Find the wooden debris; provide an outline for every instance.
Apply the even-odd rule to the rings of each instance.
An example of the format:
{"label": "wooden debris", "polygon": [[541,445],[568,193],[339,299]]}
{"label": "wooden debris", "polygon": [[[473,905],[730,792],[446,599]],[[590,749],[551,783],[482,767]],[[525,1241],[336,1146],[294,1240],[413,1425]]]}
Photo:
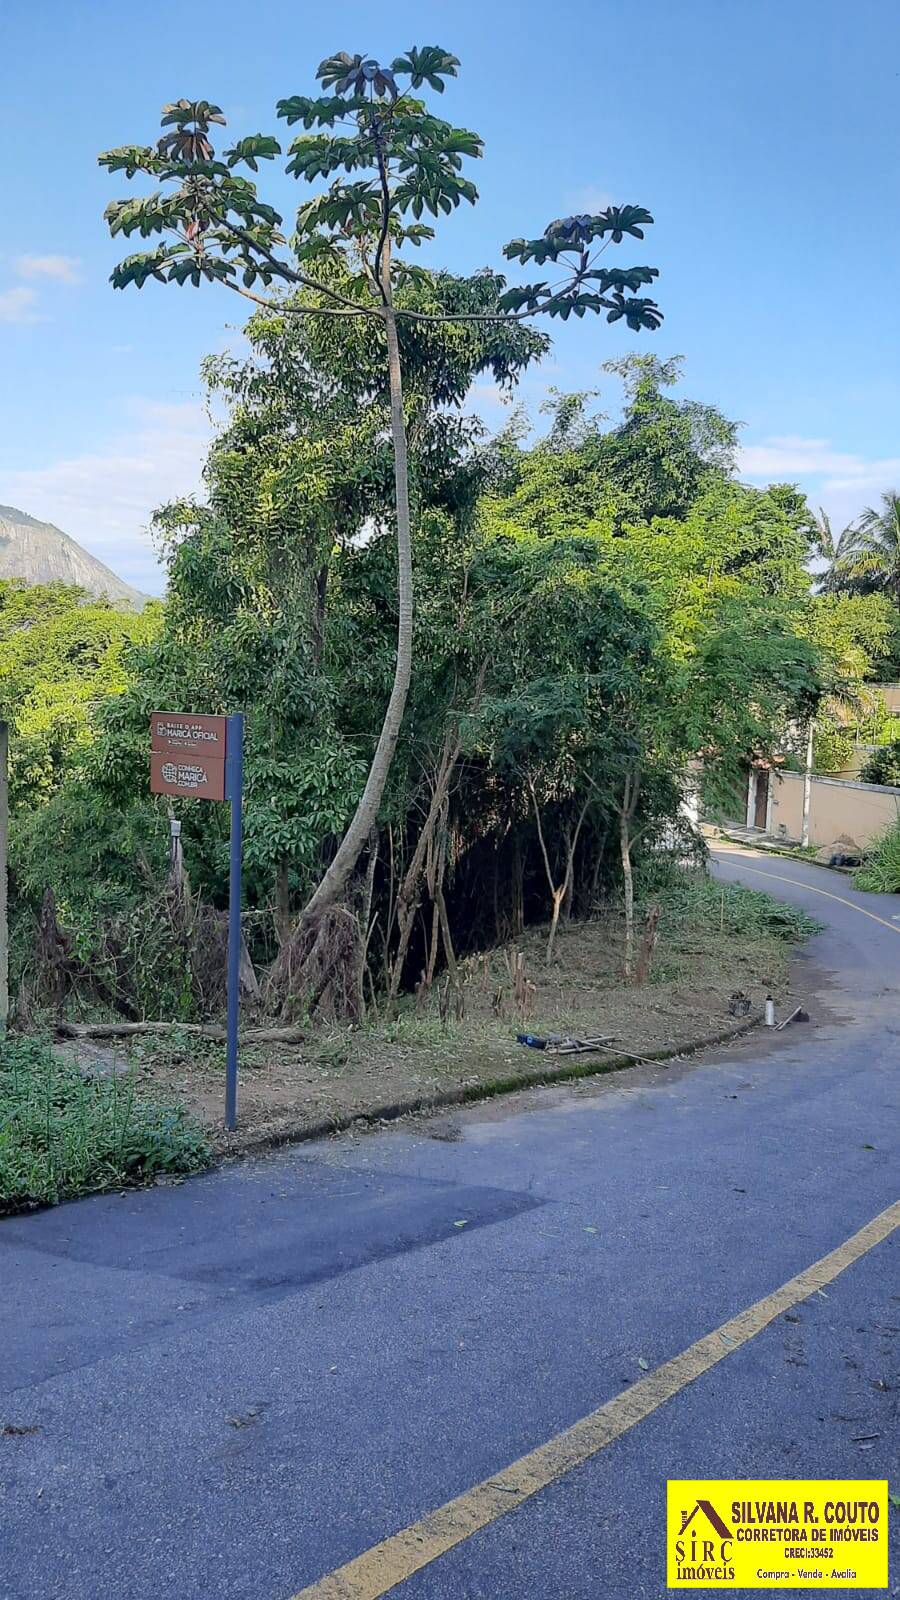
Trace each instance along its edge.
{"label": "wooden debris", "polygon": [[[162,1021],[83,1023],[60,1020],[55,1023],[56,1034],[61,1038],[81,1039],[125,1038],[142,1035],[165,1035],[177,1033],[224,1042],[226,1035],[225,1028],[215,1024],[197,1024]],[[296,1044],[305,1042],[308,1033],[295,1026],[250,1028],[241,1034],[241,1041],[248,1044],[263,1043],[275,1043]]]}
{"label": "wooden debris", "polygon": [[789,1015],[776,1025],[776,1031],[781,1031],[794,1021],[801,1022],[809,1022],[809,1015],[802,1006],[798,1005]]}

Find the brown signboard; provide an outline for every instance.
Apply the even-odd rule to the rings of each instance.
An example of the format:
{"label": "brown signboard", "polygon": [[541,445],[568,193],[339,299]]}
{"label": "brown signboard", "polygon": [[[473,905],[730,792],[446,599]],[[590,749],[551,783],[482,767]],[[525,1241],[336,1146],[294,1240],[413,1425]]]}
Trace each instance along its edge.
{"label": "brown signboard", "polygon": [[169,795],[220,801],[225,800],[225,758],[155,749],[151,753],[151,792]]}
{"label": "brown signboard", "polygon": [[183,755],[189,754],[222,760],[226,754],[227,717],[223,715],[177,713],[156,711],[151,714],[151,750]]}

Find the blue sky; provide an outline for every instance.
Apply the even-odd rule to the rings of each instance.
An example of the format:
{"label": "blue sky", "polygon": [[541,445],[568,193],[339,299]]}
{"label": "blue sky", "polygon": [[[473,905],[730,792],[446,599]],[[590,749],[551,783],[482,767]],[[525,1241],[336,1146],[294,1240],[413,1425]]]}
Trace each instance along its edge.
{"label": "blue sky", "polygon": [[[900,480],[900,303],[895,289],[900,242],[900,3],[889,0],[584,0],[385,3],[379,27],[373,7],[342,0],[310,7],[299,0],[223,0],[203,7],[167,0],[127,8],[118,0],[6,0],[0,30],[0,110],[5,156],[4,228],[0,237],[0,358],[3,372],[0,500],[56,522],[134,583],[157,592],[162,582],[145,529],[154,504],[197,487],[207,431],[198,372],[202,355],[239,339],[240,305],[215,287],[112,292],[106,278],[118,253],[101,223],[103,206],[130,186],[95,166],[100,148],[153,139],[162,102],[185,95],[222,103],[233,134],[277,130],[273,103],[283,95],[310,91],[317,61],[337,49],[361,49],[387,59],[413,43],[438,42],[459,55],[463,69],[441,103],[442,114],[483,134],[487,153],[473,170],[482,202],[442,224],[434,259],[458,271],[500,262],[501,244],[514,235],[538,233],[552,217],[614,201],[645,204],[657,220],[644,242],[621,246],[616,259],[659,265],[658,298],[667,318],[658,335],[628,336],[597,321],[559,329],[546,367],[525,380],[521,397],[535,414],[547,386],[602,388],[600,405],[616,414],[617,385],[600,372],[601,361],[632,347],[685,355],[684,394],[715,403],[743,424],[743,476],[796,480],[841,523]],[[306,187],[273,173],[261,185],[288,211]],[[503,416],[487,389],[474,400],[492,426]]]}

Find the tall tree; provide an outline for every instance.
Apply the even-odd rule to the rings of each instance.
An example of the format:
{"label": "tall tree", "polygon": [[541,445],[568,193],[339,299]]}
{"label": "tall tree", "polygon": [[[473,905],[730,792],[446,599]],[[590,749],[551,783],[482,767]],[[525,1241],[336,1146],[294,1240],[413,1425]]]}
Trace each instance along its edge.
{"label": "tall tree", "polygon": [[890,595],[896,604],[900,604],[900,493],[891,489],[882,495],[880,508],[867,507],[861,515],[849,541],[846,553],[838,568],[841,586],[863,592],[882,592]]}
{"label": "tall tree", "polygon": [[[177,703],[184,711],[225,710],[240,703],[246,712],[246,845],[251,903],[268,904],[274,891],[279,938],[293,931],[293,899],[314,889],[321,866],[357,806],[393,669],[387,630],[394,608],[389,542],[392,476],[387,385],[366,327],[256,311],[247,326],[250,355],[211,359],[204,368],[215,397],[228,405],[226,422],[210,449],[204,473],[208,506],[179,501],[157,513],[156,528],[169,562],[168,604],[160,637],[142,654],[138,682],[103,718],[107,730],[97,753],[117,803],[144,784],[147,703]],[[410,476],[421,525],[436,517],[460,545],[491,459],[479,421],[450,409],[482,370],[504,385],[546,344],[544,335],[519,323],[408,323],[398,329],[406,370]],[[425,271],[397,291],[401,305],[479,308],[497,295],[490,273],[464,279]],[[365,561],[365,582],[378,616],[362,614],[353,587],[354,556],[377,551],[378,559]],[[337,639],[326,629],[326,596],[336,621]],[[358,667],[347,657],[348,638],[360,654]],[[427,588],[420,530],[418,568]]]}
{"label": "tall tree", "polygon": [[858,531],[852,523],[846,525],[836,536],[829,516],[822,507],[814,518],[815,533],[814,537],[815,553],[826,561],[826,568],[817,578],[817,589],[824,594],[833,593],[841,587],[841,576]]}
{"label": "tall tree", "polygon": [[[473,321],[473,312],[424,312],[400,306],[396,291],[416,273],[399,252],[434,236],[422,215],[450,214],[461,202],[477,200],[475,185],[462,173],[463,161],[482,154],[480,137],[438,118],[412,93],[425,85],[441,94],[460,63],[438,45],[411,49],[386,66],[359,54],[340,53],[321,62],[317,75],[324,93],[282,100],[277,114],[307,130],[290,144],[287,172],[310,181],[329,180],[327,189],[299,208],[288,254],[278,211],[258,198],[255,183],[233,169],[281,154],[277,139],[260,133],[239,140],[217,159],[210,130],[226,121],[219,107],[205,100],[176,102],[164,108],[161,137],[156,146],[125,146],[99,157],[109,171],[156,178],[162,187],[147,197],[113,202],[106,210],[112,235],[164,236],[156,247],[124,259],[111,275],[114,286],[211,281],[285,314],[367,322],[385,361],[390,401],[398,575],[398,624],[394,679],[364,790],[345,836],[305,910],[310,917],[340,899],[376,820],[398,738],[410,685],[413,635],[412,537],[407,422],[399,325],[403,318],[427,324]],[[610,268],[596,264],[601,251],[629,235],[640,239],[652,216],[640,206],[628,205],[557,220],[538,239],[514,239],[503,253],[525,264],[564,266],[565,278],[506,288],[474,320],[514,322],[540,315],[567,317],[605,311],[608,321],[624,320],[634,330],[659,327],[661,315],[654,301],[638,293],[658,275],[654,267]],[[305,291],[287,302],[274,301],[255,292],[274,283]],[[335,268],[349,280],[342,288],[333,286]]]}

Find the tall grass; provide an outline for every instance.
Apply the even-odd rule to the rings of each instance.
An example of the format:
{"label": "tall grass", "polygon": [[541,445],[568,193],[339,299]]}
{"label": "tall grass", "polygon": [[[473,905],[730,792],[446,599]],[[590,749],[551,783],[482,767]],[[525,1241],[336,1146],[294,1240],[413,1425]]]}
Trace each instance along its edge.
{"label": "tall grass", "polygon": [[136,1092],[133,1076],[84,1078],[75,1065],[58,1059],[43,1041],[22,1038],[0,1041],[0,1213],[38,1204],[52,1204],[76,1196],[147,1181],[160,1174],[184,1174],[200,1170],[209,1162],[209,1148],[203,1133],[183,1109],[144,1099]]}
{"label": "tall grass", "polygon": [[822,924],[799,908],[737,883],[726,883],[712,877],[703,869],[686,869],[678,865],[659,860],[649,864],[639,890],[641,902],[660,901],[669,922],[681,921],[703,929],[754,938],[775,938],[789,942],[801,942],[822,930]]}
{"label": "tall grass", "polygon": [[854,884],[860,889],[871,892],[890,893],[900,892],[900,817],[876,842],[861,867],[854,876]]}

